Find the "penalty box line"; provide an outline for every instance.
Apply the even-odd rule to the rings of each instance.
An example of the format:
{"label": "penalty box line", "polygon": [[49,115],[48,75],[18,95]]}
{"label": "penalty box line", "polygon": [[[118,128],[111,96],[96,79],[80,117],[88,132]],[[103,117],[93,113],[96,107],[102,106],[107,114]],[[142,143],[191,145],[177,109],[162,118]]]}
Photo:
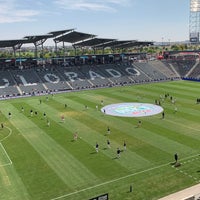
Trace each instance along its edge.
{"label": "penalty box line", "polygon": [[[77,191],[70,193],[54,198],[50,199],[51,200],[57,200],[67,197],[80,193],[85,191],[99,187],[105,185],[115,182],[131,177],[140,174],[154,170],[160,168],[167,166],[171,164],[171,162],[169,163],[165,163],[165,164],[154,167],[141,171],[131,174],[115,179],[93,186]],[[179,159],[181,160],[185,160],[195,157],[199,156],[199,154],[197,155],[195,155],[187,157],[183,159]]]}
{"label": "penalty box line", "polygon": [[3,152],[4,152],[6,156],[9,161],[9,163],[4,164],[0,165],[0,167],[11,165],[12,165],[12,162],[4,147],[0,141],[0,145],[3,150]]}
{"label": "penalty box line", "polygon": [[1,140],[0,141],[0,145],[3,150],[3,151],[5,154],[9,162],[1,165],[0,166],[1,167],[12,165],[12,162],[4,147],[1,142],[8,138],[12,133],[12,129],[10,129],[10,128],[5,126],[5,129],[6,127],[9,131],[9,132],[8,136],[7,136]]}

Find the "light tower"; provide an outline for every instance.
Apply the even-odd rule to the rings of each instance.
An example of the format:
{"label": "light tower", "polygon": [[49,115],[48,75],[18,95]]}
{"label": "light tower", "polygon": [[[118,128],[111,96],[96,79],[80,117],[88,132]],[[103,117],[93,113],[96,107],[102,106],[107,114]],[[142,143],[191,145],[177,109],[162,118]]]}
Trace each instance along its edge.
{"label": "light tower", "polygon": [[189,28],[189,38],[191,43],[199,43],[200,26],[200,0],[190,0],[190,11]]}

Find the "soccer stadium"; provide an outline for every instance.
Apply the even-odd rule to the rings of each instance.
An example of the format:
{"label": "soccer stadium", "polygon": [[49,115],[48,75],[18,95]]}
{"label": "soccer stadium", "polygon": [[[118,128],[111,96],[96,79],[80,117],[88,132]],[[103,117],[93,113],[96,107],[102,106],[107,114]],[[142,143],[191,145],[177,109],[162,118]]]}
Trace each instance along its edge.
{"label": "soccer stadium", "polygon": [[[53,31],[43,35],[34,35],[26,36],[21,39],[0,40],[0,61],[0,199],[5,200],[147,200],[200,200],[200,95],[199,91],[200,73],[200,50],[169,50],[160,46],[164,51],[154,54],[150,54],[144,51],[131,51],[135,49],[148,48],[154,46],[154,42],[134,40],[119,40],[99,37],[95,34],[81,32],[71,29]],[[194,44],[199,40],[198,35],[191,31],[190,42]],[[54,42],[54,47],[49,50],[44,43],[51,38]],[[22,45],[33,44],[31,54],[29,48]],[[44,55],[47,51],[51,51],[51,55],[47,59]],[[64,45],[70,42],[70,51],[74,54],[69,56],[69,47]]]}

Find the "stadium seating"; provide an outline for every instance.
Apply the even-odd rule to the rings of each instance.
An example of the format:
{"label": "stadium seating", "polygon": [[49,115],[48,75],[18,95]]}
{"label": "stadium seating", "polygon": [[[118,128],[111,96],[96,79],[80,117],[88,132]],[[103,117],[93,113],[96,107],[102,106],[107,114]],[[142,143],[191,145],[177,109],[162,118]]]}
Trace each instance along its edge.
{"label": "stadium seating", "polygon": [[169,61],[151,61],[135,62],[131,63],[127,61],[123,62],[121,61],[108,64],[89,64],[69,66],[62,66],[54,64],[45,66],[36,66],[24,69],[8,69],[10,70],[3,69],[0,72],[0,98],[4,98],[24,96],[30,96],[67,91],[89,89],[101,87],[107,87],[120,86],[132,84],[138,84],[152,82],[165,81],[177,79],[184,76],[190,69],[192,77],[199,78],[200,70],[200,65],[197,65],[192,71],[191,67],[195,64],[195,60],[190,62],[182,60],[180,62],[171,60]]}

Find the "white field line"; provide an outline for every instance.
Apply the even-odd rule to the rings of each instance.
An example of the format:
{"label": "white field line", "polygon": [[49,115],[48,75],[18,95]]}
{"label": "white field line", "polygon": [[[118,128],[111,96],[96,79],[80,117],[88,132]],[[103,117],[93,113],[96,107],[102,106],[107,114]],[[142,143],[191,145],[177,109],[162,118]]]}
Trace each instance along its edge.
{"label": "white field line", "polygon": [[9,134],[4,138],[1,140],[0,141],[1,142],[7,139],[12,133],[12,129],[8,128],[10,127],[5,126],[4,128],[7,128],[9,130]]}
{"label": "white field line", "polygon": [[1,148],[2,148],[9,161],[9,163],[4,164],[0,165],[0,167],[9,166],[7,165],[12,165],[12,162],[5,149],[1,142],[8,138],[12,133],[12,129],[8,128],[10,127],[4,127],[7,128],[9,130],[9,134],[4,138],[1,140],[0,141]]}
{"label": "white field line", "polygon": [[[119,181],[120,180],[124,179],[140,174],[150,171],[160,168],[164,167],[171,164],[172,163],[168,163],[154,167],[141,171],[131,174],[115,179],[109,181],[93,186],[83,189],[81,189],[81,190],[70,193],[54,198],[50,199],[52,200],[56,200],[64,198],[70,196],[86,191],[92,189],[105,185],[115,182]],[[183,159],[180,160],[184,160],[199,156],[199,154],[197,155],[195,155],[187,157]]]}
{"label": "white field line", "polygon": [[3,150],[9,161],[10,162],[2,165],[0,165],[0,167],[10,165],[12,165],[12,162],[6,151],[1,142],[0,143],[0,144]]}
{"label": "white field line", "polygon": [[[200,182],[199,178],[192,176],[194,175],[189,174],[183,170],[181,170],[177,168],[175,169],[180,172],[181,173],[182,173],[191,178],[195,180],[194,181],[197,183],[200,183]],[[194,161],[199,160],[198,156],[195,160],[194,157],[192,160],[188,160],[185,162],[182,163],[185,165],[187,165],[187,163],[196,162]],[[174,166],[171,167],[176,168]]]}

